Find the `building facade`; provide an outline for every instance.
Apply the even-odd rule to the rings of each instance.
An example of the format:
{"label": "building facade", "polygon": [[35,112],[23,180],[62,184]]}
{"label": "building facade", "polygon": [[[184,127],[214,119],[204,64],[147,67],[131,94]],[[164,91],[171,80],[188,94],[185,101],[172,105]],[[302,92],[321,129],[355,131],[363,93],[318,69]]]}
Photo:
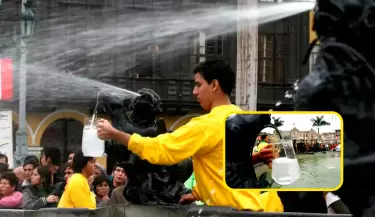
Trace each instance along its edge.
{"label": "building facade", "polygon": [[[134,91],[144,88],[150,88],[160,95],[163,102],[163,113],[159,116],[166,120],[169,129],[173,130],[186,123],[193,117],[204,114],[192,93],[194,85],[191,71],[198,62],[211,58],[223,58],[236,68],[237,64],[237,34],[233,32],[212,36],[209,35],[210,30],[201,30],[191,33],[173,37],[180,37],[176,46],[171,46],[171,41],[151,40],[146,43],[140,43],[136,49],[114,49],[122,46],[121,33],[129,37],[131,29],[123,30],[122,21],[124,17],[119,14],[119,7],[123,13],[149,13],[157,12],[166,7],[181,11],[189,7],[193,9],[198,7],[215,8],[222,6],[235,5],[237,1],[227,0],[205,1],[180,0],[169,2],[167,6],[160,0],[139,1],[99,0],[53,0],[47,1],[31,0],[36,21],[33,35],[27,45],[30,51],[27,55],[27,129],[29,146],[34,147],[53,145],[60,147],[66,156],[68,150],[75,150],[80,147],[82,134],[83,120],[92,115],[98,89],[106,84]],[[309,73],[309,66],[302,66],[302,59],[308,47],[310,35],[309,26],[310,16],[307,12],[259,26],[258,31],[257,110],[268,110],[284,97],[286,91],[297,80]],[[14,101],[0,102],[1,109],[13,110],[14,132],[18,130],[18,101],[20,58],[20,52],[17,48],[20,34],[20,15],[21,1],[2,0],[0,11],[0,50],[7,50],[0,54],[14,59]],[[82,32],[98,31],[102,28],[108,33],[104,43],[112,43],[107,37],[114,37],[113,41],[119,44],[108,50],[94,55],[88,55],[94,51],[82,45],[74,36],[85,37]],[[293,110],[292,101],[287,101],[279,107],[279,110]],[[85,90],[87,82],[94,84],[95,88]],[[50,68],[42,68],[38,63],[45,63],[46,59]],[[259,4],[274,4],[276,3],[259,1]],[[234,103],[236,94],[234,90],[232,97]],[[128,44],[137,44],[136,40]],[[83,77],[78,81],[76,76]],[[143,36],[133,36],[136,39]],[[104,46],[94,41],[98,46]]]}

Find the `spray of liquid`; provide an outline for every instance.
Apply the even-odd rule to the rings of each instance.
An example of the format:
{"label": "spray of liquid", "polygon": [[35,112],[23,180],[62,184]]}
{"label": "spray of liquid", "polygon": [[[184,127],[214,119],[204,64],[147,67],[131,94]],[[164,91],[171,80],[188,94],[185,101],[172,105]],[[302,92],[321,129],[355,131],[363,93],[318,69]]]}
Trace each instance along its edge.
{"label": "spray of liquid", "polygon": [[94,127],[94,123],[95,119],[97,116],[97,111],[99,103],[100,93],[101,92],[98,92],[97,97],[95,108],[94,107],[92,118],[91,117],[91,122],[90,129],[93,129]]}
{"label": "spray of liquid", "polygon": [[[204,32],[204,40],[238,31],[238,23],[253,23],[259,25],[282,19],[312,9],[315,3],[306,2],[275,4],[268,6],[252,6],[237,8],[237,6],[223,5],[216,7],[211,7],[206,4],[198,4],[193,7],[187,4],[174,7],[175,1],[163,1],[163,4],[154,5],[151,11],[146,7],[136,5],[131,7],[140,8],[136,12],[129,10],[129,5],[122,3],[113,7],[85,10],[81,8],[58,9],[50,13],[48,19],[39,19],[35,25],[34,38],[27,42],[27,61],[20,64],[15,60],[16,68],[26,68],[28,75],[28,100],[53,99],[73,99],[92,98],[101,89],[106,88],[114,92],[123,94],[125,98],[131,98],[138,95],[126,89],[138,89],[124,77],[140,77],[144,71],[148,71],[150,54],[152,52],[154,58],[162,56],[166,65],[185,59],[187,50],[196,46],[198,32]],[[0,44],[11,45],[1,49],[9,56],[17,53],[18,47],[9,44],[9,40],[5,43],[4,39],[0,37]],[[180,77],[183,72],[179,70],[163,68],[163,74],[159,77]],[[40,2],[39,7],[49,8],[46,2]],[[118,79],[110,79],[116,76]]]}

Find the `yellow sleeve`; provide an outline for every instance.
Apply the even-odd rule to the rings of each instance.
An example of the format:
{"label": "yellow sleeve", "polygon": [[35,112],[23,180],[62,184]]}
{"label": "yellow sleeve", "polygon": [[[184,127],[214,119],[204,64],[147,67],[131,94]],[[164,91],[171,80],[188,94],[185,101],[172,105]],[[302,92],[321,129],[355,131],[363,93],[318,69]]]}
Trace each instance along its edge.
{"label": "yellow sleeve", "polygon": [[192,193],[196,199],[196,201],[200,201],[201,200],[199,194],[199,192],[197,186],[194,186],[192,189]]}
{"label": "yellow sleeve", "polygon": [[176,130],[172,133],[168,133],[160,135],[154,138],[147,137],[143,137],[137,134],[133,134],[130,138],[128,149],[139,156],[141,158],[148,161],[153,164],[172,165],[180,162],[191,157],[202,147],[208,143],[208,140],[203,130],[198,126],[196,122],[190,122]]}
{"label": "yellow sleeve", "polygon": [[88,186],[88,182],[87,184],[81,179],[75,179],[73,183],[69,183],[68,188],[69,195],[71,200],[74,205],[74,208],[81,208],[96,209],[96,204],[95,200],[93,200],[91,192],[89,187]]}

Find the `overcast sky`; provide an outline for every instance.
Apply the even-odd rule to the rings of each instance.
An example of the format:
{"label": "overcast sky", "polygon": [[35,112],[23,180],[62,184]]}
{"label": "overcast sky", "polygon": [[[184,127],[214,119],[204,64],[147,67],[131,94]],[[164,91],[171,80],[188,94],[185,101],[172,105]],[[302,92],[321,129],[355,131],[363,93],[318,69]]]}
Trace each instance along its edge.
{"label": "overcast sky", "polygon": [[[302,131],[306,131],[311,129],[313,124],[311,120],[311,119],[315,118],[314,119],[318,116],[323,116],[325,121],[329,122],[332,125],[328,126],[324,126],[319,128],[319,132],[322,133],[329,132],[333,132],[338,129],[341,129],[341,120],[338,116],[334,115],[322,115],[312,114],[314,115],[306,114],[279,114],[277,115],[271,115],[271,117],[275,117],[276,118],[280,117],[280,119],[284,121],[284,122],[283,126],[279,127],[279,130],[284,131],[289,131],[295,126],[298,130]],[[313,127],[313,129],[317,131],[317,127]]]}

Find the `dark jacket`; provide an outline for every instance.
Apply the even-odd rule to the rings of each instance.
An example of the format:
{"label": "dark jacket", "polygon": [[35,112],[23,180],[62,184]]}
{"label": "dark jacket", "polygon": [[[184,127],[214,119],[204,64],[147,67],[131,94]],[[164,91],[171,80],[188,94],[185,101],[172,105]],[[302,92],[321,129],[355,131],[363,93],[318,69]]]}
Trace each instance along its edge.
{"label": "dark jacket", "polygon": [[48,192],[46,196],[39,196],[41,195],[36,187],[32,185],[30,185],[23,190],[22,207],[23,209],[30,210],[38,210],[42,208],[57,207],[57,203],[48,203],[46,199],[47,197],[48,196],[53,194],[53,191]]}
{"label": "dark jacket", "polygon": [[52,194],[58,196],[60,199],[65,189],[66,184],[65,180],[62,182],[60,182],[55,184],[53,189]]}
{"label": "dark jacket", "polygon": [[102,206],[106,206],[124,204],[128,204],[128,202],[125,198],[123,194],[124,188],[125,190],[125,185],[114,189],[111,195],[109,200],[104,204],[102,204]]}
{"label": "dark jacket", "polygon": [[60,183],[65,181],[63,172],[59,170],[54,174],[53,175],[53,184],[55,184]]}

